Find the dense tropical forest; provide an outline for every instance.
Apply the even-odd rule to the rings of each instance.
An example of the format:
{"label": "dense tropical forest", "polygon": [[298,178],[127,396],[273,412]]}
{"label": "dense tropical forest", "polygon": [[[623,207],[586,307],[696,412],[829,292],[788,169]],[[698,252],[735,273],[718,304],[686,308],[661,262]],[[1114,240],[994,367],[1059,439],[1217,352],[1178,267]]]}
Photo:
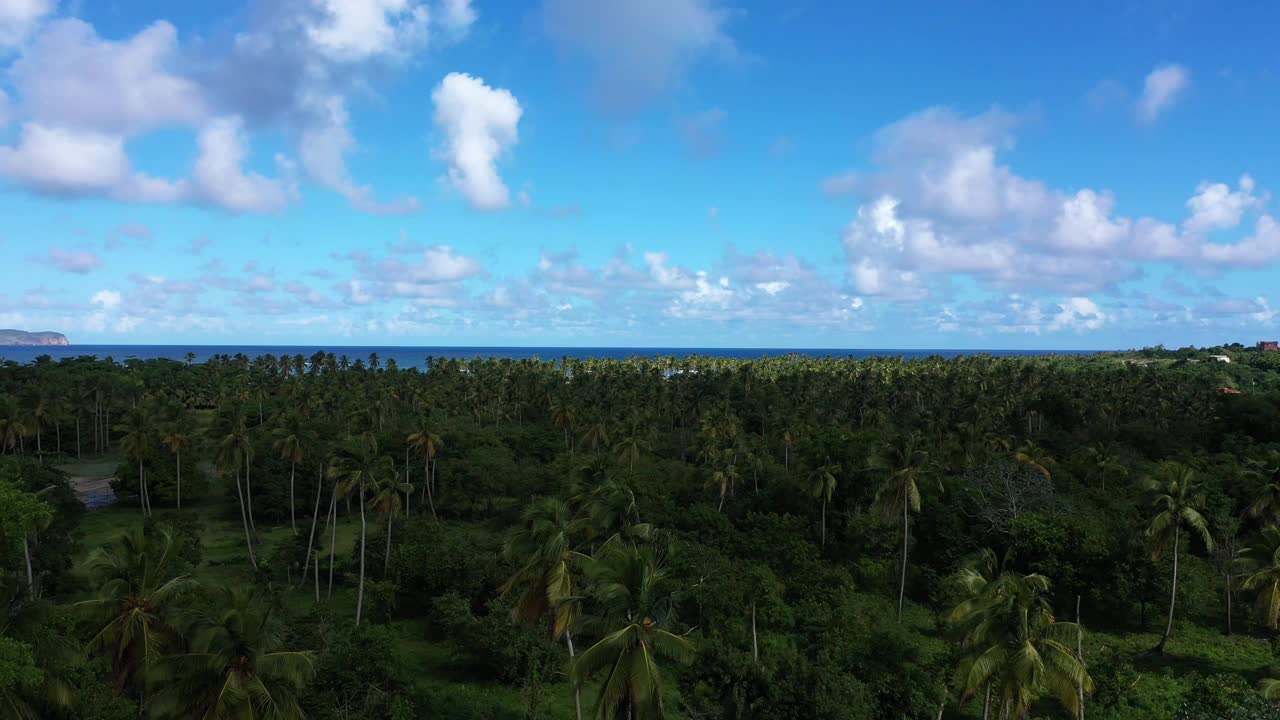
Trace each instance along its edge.
{"label": "dense tropical forest", "polygon": [[1280,719],[1280,674],[1273,674],[1280,621],[1280,353],[1240,347],[1032,358],[826,359],[428,360],[409,370],[376,357],[219,356],[205,363],[82,358],[0,366],[0,716],[26,719],[303,718],[584,718],[1087,718]]}

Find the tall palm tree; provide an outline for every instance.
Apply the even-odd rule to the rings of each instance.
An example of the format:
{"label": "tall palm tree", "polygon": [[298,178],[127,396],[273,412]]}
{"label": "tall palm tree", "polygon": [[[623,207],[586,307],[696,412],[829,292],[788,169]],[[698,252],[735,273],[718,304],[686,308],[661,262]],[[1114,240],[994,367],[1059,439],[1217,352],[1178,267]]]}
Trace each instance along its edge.
{"label": "tall palm tree", "polygon": [[878,463],[878,468],[887,474],[874,498],[874,506],[887,517],[900,517],[903,534],[897,614],[899,622],[902,615],[905,592],[909,540],[910,514],[919,512],[921,507],[920,484],[929,473],[927,452],[921,448],[919,439],[916,435],[899,436],[897,441],[886,448]]}
{"label": "tall palm tree", "polygon": [[401,515],[404,507],[403,497],[414,490],[412,485],[400,482],[398,474],[382,475],[370,489],[369,503],[374,512],[383,518],[386,535],[386,547],[384,557],[384,575],[388,569],[392,538],[392,529],[394,521]]}
{"label": "tall palm tree", "polygon": [[182,490],[182,450],[190,445],[190,436],[183,430],[181,421],[168,424],[161,431],[161,441],[169,451],[175,454],[176,486],[176,502],[177,508],[181,508]]}
{"label": "tall palm tree", "polygon": [[224,588],[212,614],[197,619],[185,633],[189,643],[189,651],[170,656],[157,666],[156,679],[160,688],[150,704],[150,716],[159,720],[215,720],[238,718],[260,718],[264,720],[303,720],[305,716],[299,702],[299,693],[314,674],[314,665],[311,653],[285,650],[285,636],[273,617],[271,604],[255,597],[254,592]]}
{"label": "tall palm tree", "polygon": [[150,453],[155,439],[152,421],[148,408],[143,407],[135,407],[127,413],[116,429],[122,433],[121,446],[129,460],[136,462],[138,466],[139,497],[143,514],[149,516],[151,512],[151,505],[146,481],[144,461]]}
{"label": "tall palm tree", "polygon": [[1093,681],[1072,646],[1081,631],[1077,624],[1056,621],[1047,597],[1050,587],[1049,579],[1039,574],[1024,575],[1008,571],[991,578],[992,568],[972,569],[961,582],[972,593],[950,613],[949,618],[961,634],[962,657],[956,676],[963,698],[970,698],[982,689],[988,693],[982,717],[988,718],[991,696],[995,696],[998,718],[1025,718],[1035,700],[1045,694],[1053,695],[1071,712],[1078,717],[1082,696],[1093,691]]}
{"label": "tall palm tree", "polygon": [[1235,562],[1239,573],[1239,588],[1256,593],[1256,606],[1259,623],[1274,631],[1280,628],[1280,528],[1272,526],[1262,530],[1250,545],[1238,551]]}
{"label": "tall palm tree", "polygon": [[27,423],[17,402],[10,396],[0,394],[0,453],[18,451],[28,431]]}
{"label": "tall palm tree", "polygon": [[[568,505],[557,498],[542,498],[536,500],[524,510],[521,524],[509,537],[504,546],[504,557],[518,565],[517,571],[500,587],[502,594],[519,593],[512,611],[513,621],[534,625],[550,620],[550,633],[553,640],[565,637],[571,663],[575,656],[572,629],[578,615],[579,605],[578,574],[583,562],[590,559],[574,548],[584,530],[584,520],[576,516]],[[581,718],[581,690],[579,682],[574,684],[576,718]]]}
{"label": "tall palm tree", "polygon": [[395,477],[395,464],[391,456],[377,455],[377,449],[362,443],[345,450],[336,457],[329,469],[330,477],[337,482],[339,494],[349,497],[354,492],[359,507],[361,524],[358,592],[355,624],[361,623],[365,580],[365,564],[367,540],[366,494],[369,489],[376,486],[384,478]]}
{"label": "tall palm tree", "polygon": [[302,415],[296,412],[289,412],[283,418],[280,425],[272,431],[276,439],[273,444],[273,449],[281,459],[287,460],[290,464],[289,503],[291,524],[294,534],[297,534],[295,502],[295,482],[297,465],[304,461],[309,438],[308,428]]}
{"label": "tall palm tree", "polygon": [[247,512],[244,494],[240,482],[240,468],[247,465],[246,455],[253,453],[243,416],[237,409],[219,414],[211,428],[216,444],[215,464],[224,476],[231,475],[234,479],[249,558],[255,572],[258,568],[254,551],[250,517]]}
{"label": "tall palm tree", "polygon": [[1105,494],[1108,477],[1117,476],[1123,477],[1128,474],[1128,469],[1124,464],[1118,451],[1113,444],[1105,442],[1099,442],[1087,448],[1085,452],[1090,465],[1090,475],[1100,480],[1100,488]]}
{"label": "tall palm tree", "polygon": [[94,598],[76,604],[91,615],[98,629],[87,645],[87,652],[109,655],[117,688],[143,682],[149,667],[176,645],[178,639],[172,623],[172,615],[181,596],[197,587],[194,580],[173,573],[174,540],[165,528],[148,538],[140,527],[135,527],[110,544],[94,551],[87,562],[88,573],[98,585]]}
{"label": "tall palm tree", "polygon": [[1260,478],[1266,483],[1255,499],[1246,510],[1247,516],[1260,519],[1265,525],[1274,525],[1280,522],[1280,451],[1272,450],[1262,457],[1249,460],[1248,475]]}
{"label": "tall palm tree", "polygon": [[839,464],[831,463],[829,457],[827,463],[812,470],[809,474],[805,483],[806,489],[812,497],[821,499],[821,546],[825,548],[826,524],[826,508],[834,493],[838,484],[836,473],[840,472]]}
{"label": "tall palm tree", "polygon": [[1155,651],[1163,653],[1172,631],[1177,592],[1180,548],[1183,533],[1199,535],[1207,548],[1212,549],[1213,543],[1206,520],[1200,511],[1203,506],[1203,497],[1195,493],[1194,470],[1180,463],[1168,462],[1161,466],[1157,477],[1147,479],[1145,485],[1151,496],[1151,505],[1155,511],[1147,529],[1153,560],[1157,561],[1171,552],[1173,564],[1170,602],[1166,629]]}
{"label": "tall palm tree", "polygon": [[599,672],[605,676],[595,703],[595,718],[609,720],[623,716],[638,720],[659,720],[665,717],[661,696],[661,677],[657,659],[666,658],[684,663],[693,659],[693,647],[688,639],[669,630],[675,598],[667,587],[666,572],[650,546],[637,547],[624,544],[612,544],[588,566],[600,600],[606,610],[607,620],[617,627],[584,652],[573,665],[570,676],[579,685]]}
{"label": "tall palm tree", "polygon": [[415,453],[424,458],[424,487],[422,492],[424,497],[429,503],[433,518],[438,520],[434,504],[433,491],[433,459],[443,446],[443,441],[439,435],[435,433],[424,417],[419,422],[416,430],[407,436],[407,441],[410,449]]}

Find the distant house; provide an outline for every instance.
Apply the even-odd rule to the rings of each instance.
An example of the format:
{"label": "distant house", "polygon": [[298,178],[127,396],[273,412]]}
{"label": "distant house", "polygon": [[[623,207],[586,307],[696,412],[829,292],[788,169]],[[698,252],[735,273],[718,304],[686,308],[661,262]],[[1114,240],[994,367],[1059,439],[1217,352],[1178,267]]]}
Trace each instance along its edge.
{"label": "distant house", "polygon": [[1261,341],[1257,343],[1257,349],[1264,351],[1280,351],[1280,341]]}
{"label": "distant house", "polygon": [[1231,362],[1230,356],[1225,355],[1211,355],[1210,358],[1218,362],[1229,363]]}

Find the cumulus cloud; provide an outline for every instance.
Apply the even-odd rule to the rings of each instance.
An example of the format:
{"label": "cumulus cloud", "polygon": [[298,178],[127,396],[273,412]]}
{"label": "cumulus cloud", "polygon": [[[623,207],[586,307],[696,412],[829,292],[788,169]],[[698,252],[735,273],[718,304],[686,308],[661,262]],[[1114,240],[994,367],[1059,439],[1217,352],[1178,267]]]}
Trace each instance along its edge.
{"label": "cumulus cloud", "polygon": [[300,143],[300,158],[304,169],[312,180],[334,190],[346,198],[355,209],[374,214],[401,214],[415,212],[421,209],[421,203],[414,197],[404,197],[388,202],[379,202],[371,185],[357,185],[351,178],[347,169],[345,157],[355,146],[355,141],[348,127],[349,118],[344,99],[338,95],[331,95],[317,103],[317,120],[303,132]]}
{"label": "cumulus cloud", "polygon": [[5,0],[0,6],[0,53],[8,49],[20,46],[46,16],[52,14],[56,7],[56,0]]}
{"label": "cumulus cloud", "polygon": [[99,194],[130,202],[171,202],[180,198],[185,192],[184,184],[150,177],[131,169],[123,137],[91,131],[83,131],[26,123],[15,146],[0,146],[0,175],[37,192],[60,195],[82,195]]}
{"label": "cumulus cloud", "polygon": [[197,84],[171,71],[178,54],[177,30],[164,20],[156,22],[126,40],[118,42],[99,38],[94,28],[80,19],[65,19],[50,24],[9,70],[26,115],[37,122],[79,129],[122,134],[134,133],[168,125],[191,125],[206,115],[204,97]]}
{"label": "cumulus cloud", "polygon": [[104,289],[99,291],[92,296],[91,303],[100,307],[106,310],[113,310],[119,307],[122,301],[121,295],[118,291]]}
{"label": "cumulus cloud", "polygon": [[608,2],[593,0],[546,0],[543,9],[543,27],[556,44],[569,56],[585,56],[593,66],[593,94],[602,108],[614,112],[631,112],[639,109],[679,85],[690,68],[708,57],[734,58],[738,53],[734,42],[724,30],[732,14],[716,0],[615,0]]}
{"label": "cumulus cloud", "polygon": [[1227,184],[1203,182],[1197,187],[1196,194],[1188,200],[1186,204],[1193,214],[1185,221],[1184,226],[1189,232],[1198,233],[1236,227],[1240,222],[1245,212],[1262,206],[1266,198],[1254,195],[1255,183],[1252,177],[1245,175],[1238,181],[1238,189],[1233,191]]}
{"label": "cumulus cloud", "polygon": [[283,209],[298,195],[291,179],[287,175],[290,169],[287,160],[280,156],[276,157],[277,166],[287,176],[282,178],[269,178],[254,172],[244,170],[243,164],[248,154],[247,140],[240,117],[223,117],[212,120],[203,128],[198,139],[199,155],[192,173],[193,190],[198,199],[234,212],[277,212]]}
{"label": "cumulus cloud", "polygon": [[1139,121],[1145,124],[1155,123],[1158,117],[1172,107],[1190,82],[1190,73],[1184,66],[1176,64],[1167,64],[1156,68],[1146,76],[1142,93],[1137,102],[1137,114]]}
{"label": "cumulus cloud", "polygon": [[518,125],[523,111],[517,99],[508,90],[489,87],[479,78],[457,72],[448,74],[435,89],[432,96],[435,107],[435,124],[446,138],[442,153],[449,163],[448,181],[467,198],[473,207],[482,210],[502,209],[510,206],[510,194],[498,171],[497,160],[518,141]]}
{"label": "cumulus cloud", "polygon": [[413,0],[314,0],[315,12],[303,22],[307,38],[317,50],[330,59],[341,62],[360,61],[379,56],[402,56],[413,51],[427,41],[430,12],[426,6]]}

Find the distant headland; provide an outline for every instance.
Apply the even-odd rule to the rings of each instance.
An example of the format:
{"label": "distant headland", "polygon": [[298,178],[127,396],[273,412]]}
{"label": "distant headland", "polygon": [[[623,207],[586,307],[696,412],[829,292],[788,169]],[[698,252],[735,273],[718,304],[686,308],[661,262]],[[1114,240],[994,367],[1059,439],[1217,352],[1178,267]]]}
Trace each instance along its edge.
{"label": "distant headland", "polygon": [[13,329],[0,329],[0,346],[66,346],[70,343],[65,335],[54,332],[29,332]]}

